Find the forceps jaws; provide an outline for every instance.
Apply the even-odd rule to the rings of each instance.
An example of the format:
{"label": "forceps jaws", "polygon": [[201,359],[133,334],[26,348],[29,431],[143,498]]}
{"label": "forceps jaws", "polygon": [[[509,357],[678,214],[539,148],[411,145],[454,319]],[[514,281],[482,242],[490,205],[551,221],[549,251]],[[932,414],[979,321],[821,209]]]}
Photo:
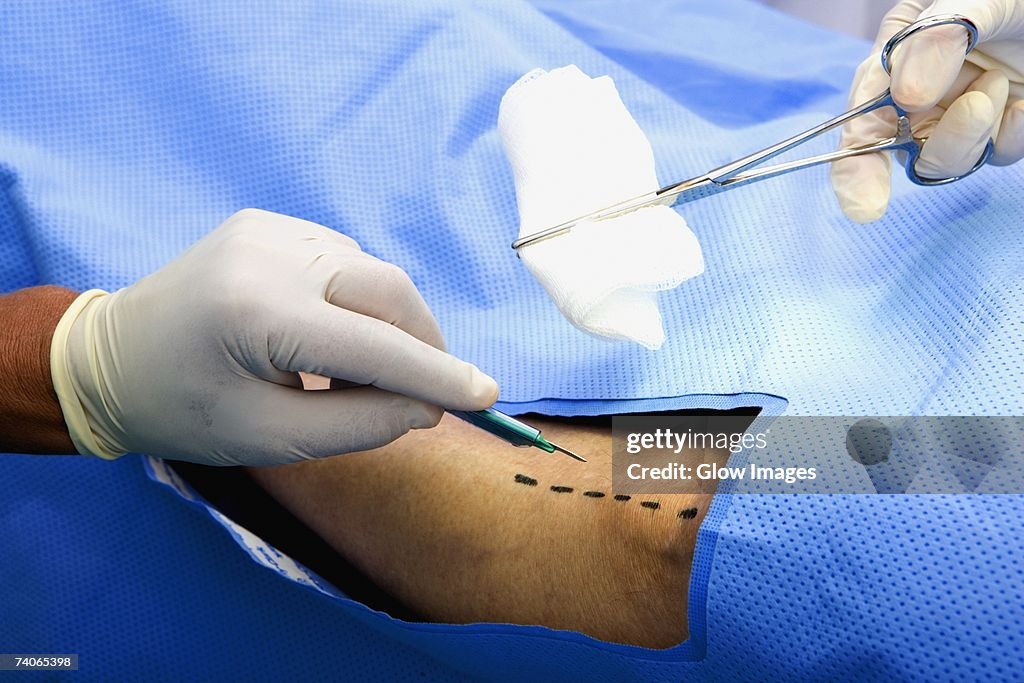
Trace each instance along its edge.
{"label": "forceps jaws", "polygon": [[[914,138],[907,113],[893,99],[890,90],[886,89],[874,98],[803,132],[696,177],[663,187],[656,191],[627,199],[605,208],[518,239],[510,245],[516,251],[525,246],[566,233],[581,222],[609,220],[649,206],[671,206],[716,194],[722,191],[806,168],[855,156],[893,150],[902,152],[905,173],[914,184],[929,186],[951,183],[974,173],[989,160],[995,143],[990,139],[975,165],[962,175],[943,178],[930,178],[917,174],[915,166],[927,138]],[[892,107],[897,115],[895,135],[869,144],[764,167],[758,165],[865,114],[884,107]],[[970,53],[978,39],[978,31],[972,21],[960,15],[951,14],[930,17],[911,24],[892,36],[882,49],[880,57],[883,68],[890,74],[892,54],[900,42],[917,32],[941,25],[953,24],[962,26],[968,33],[966,52]]]}

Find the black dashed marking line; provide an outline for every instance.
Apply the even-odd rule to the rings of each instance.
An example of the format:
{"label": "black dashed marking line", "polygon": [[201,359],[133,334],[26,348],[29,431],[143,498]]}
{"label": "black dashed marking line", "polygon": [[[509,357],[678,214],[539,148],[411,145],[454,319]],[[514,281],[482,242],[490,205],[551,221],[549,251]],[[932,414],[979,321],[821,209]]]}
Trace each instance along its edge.
{"label": "black dashed marking line", "polygon": [[[514,477],[514,482],[532,487],[538,486],[538,480],[525,474],[517,473]],[[677,517],[681,519],[694,519],[697,515],[697,508],[691,508],[678,511]],[[548,489],[555,493],[573,493],[575,489],[569,486],[559,485],[552,485]],[[639,506],[654,511],[659,510],[661,506],[658,501],[641,501]],[[606,497],[607,494],[601,491],[587,490],[582,492],[583,496],[597,499]],[[616,502],[629,502],[633,496],[622,494],[617,494],[612,497]]]}
{"label": "black dashed marking line", "polygon": [[687,508],[689,509],[680,510],[677,517],[681,519],[693,519],[697,516],[698,508]]}

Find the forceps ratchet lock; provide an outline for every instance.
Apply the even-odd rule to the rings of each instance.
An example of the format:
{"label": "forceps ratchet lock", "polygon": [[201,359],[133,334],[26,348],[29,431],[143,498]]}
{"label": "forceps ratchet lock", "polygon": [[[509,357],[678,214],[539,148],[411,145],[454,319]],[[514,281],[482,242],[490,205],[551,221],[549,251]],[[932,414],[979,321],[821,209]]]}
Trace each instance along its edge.
{"label": "forceps ratchet lock", "polygon": [[[801,169],[850,157],[890,150],[905,152],[904,166],[907,176],[914,184],[929,186],[951,183],[975,172],[987,162],[992,153],[994,144],[990,139],[977,163],[963,175],[944,178],[928,178],[916,174],[915,165],[927,138],[914,138],[907,113],[892,99],[891,90],[887,89],[876,97],[828,121],[757,152],[693,178],[665,186],[658,190],[622,201],[605,208],[518,239],[511,246],[515,250],[568,232],[580,223],[608,220],[651,206],[671,206],[710,196],[720,192]],[[760,164],[865,114],[884,107],[892,107],[897,115],[895,136],[869,144],[760,168],[754,168]],[[978,30],[970,20],[960,15],[951,14],[925,18],[906,27],[891,37],[881,51],[881,65],[891,75],[891,61],[894,50],[904,40],[915,33],[942,25],[961,25],[968,33],[967,54],[973,49],[978,39]]]}

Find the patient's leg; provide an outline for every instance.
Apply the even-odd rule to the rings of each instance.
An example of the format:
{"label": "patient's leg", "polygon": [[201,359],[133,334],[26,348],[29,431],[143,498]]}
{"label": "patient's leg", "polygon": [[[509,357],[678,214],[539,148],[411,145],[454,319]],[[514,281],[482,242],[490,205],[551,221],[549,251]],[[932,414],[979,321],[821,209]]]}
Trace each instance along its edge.
{"label": "patient's leg", "polygon": [[590,458],[586,464],[533,449],[517,449],[448,415],[436,429],[412,432],[382,449],[313,462],[250,471],[253,477],[281,503],[384,588],[430,620],[459,623],[483,621],[534,624],[581,631],[598,638],[653,647],[669,647],[685,639],[687,589],[696,534],[711,498],[706,495],[635,495],[624,501],[611,493],[610,474],[610,428],[532,419],[548,438]]}

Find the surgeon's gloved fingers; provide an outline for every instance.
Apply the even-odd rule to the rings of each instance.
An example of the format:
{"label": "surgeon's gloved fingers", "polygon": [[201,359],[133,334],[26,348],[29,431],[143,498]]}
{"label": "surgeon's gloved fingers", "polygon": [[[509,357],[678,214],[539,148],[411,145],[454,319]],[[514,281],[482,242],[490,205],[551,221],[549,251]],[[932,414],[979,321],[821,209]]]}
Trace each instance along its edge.
{"label": "surgeon's gloved fingers", "polygon": [[924,111],[934,107],[953,85],[963,65],[969,36],[965,28],[957,25],[944,25],[921,31],[904,39],[893,52],[891,59],[891,81],[890,90],[895,101],[906,110],[912,112]]}
{"label": "surgeon's gloved fingers", "polygon": [[290,321],[282,332],[282,339],[295,339],[281,348],[271,350],[276,367],[292,371],[303,371],[363,384],[371,384],[382,389],[451,409],[476,410],[488,407],[497,399],[498,389],[495,381],[475,367],[425,342],[386,322],[324,302]]}
{"label": "surgeon's gloved fingers", "polygon": [[966,16],[978,29],[978,40],[979,44],[987,41],[1024,38],[1024,5],[1018,0],[936,0],[921,12],[921,17],[955,14]]}
{"label": "surgeon's gloved fingers", "polygon": [[243,236],[249,241],[270,240],[284,236],[297,238],[301,242],[315,243],[322,242],[336,249],[361,251],[359,244],[353,239],[317,223],[299,218],[261,209],[247,208],[233,214],[214,232],[222,238],[238,238]]}
{"label": "surgeon's gloved fingers", "polygon": [[325,227],[326,233],[323,239],[335,242],[339,246],[356,251],[362,252],[361,246],[353,238]]}
{"label": "surgeon's gloved fingers", "polygon": [[223,230],[224,234],[228,235],[246,232],[255,236],[265,233],[279,233],[283,231],[300,236],[303,241],[314,242],[321,241],[346,250],[362,251],[359,244],[352,238],[317,223],[300,218],[261,209],[249,208],[235,212],[220,228],[236,228],[234,233],[230,230]]}
{"label": "surgeon's gloved fingers", "polygon": [[885,212],[890,198],[891,157],[887,154],[876,153],[844,159],[833,163],[831,170],[832,185],[842,210],[853,222],[866,223],[879,219]]}
{"label": "surgeon's gloved fingers", "polygon": [[[878,219],[886,210],[890,194],[891,160],[889,155],[884,153],[850,157],[833,163],[831,169],[831,181],[842,211],[852,220],[859,223],[865,223]],[[852,120],[843,127],[840,139],[840,148],[845,149],[867,145],[893,136],[896,125],[895,114],[888,108],[863,115]],[[856,106],[873,98],[885,90],[889,79],[879,62],[877,54],[872,54],[858,68],[849,97],[850,106]]]}
{"label": "surgeon's gloved fingers", "polygon": [[442,410],[434,405],[372,387],[362,387],[333,391],[302,391],[268,385],[258,399],[249,401],[246,406],[246,416],[238,416],[239,427],[250,430],[249,437],[258,436],[264,456],[263,461],[253,461],[251,453],[246,454],[246,464],[270,465],[367,450],[383,446],[413,429],[431,428],[440,421]]}
{"label": "surgeon's gloved fingers", "polygon": [[905,0],[894,4],[882,19],[874,44],[874,51],[879,51],[886,42],[888,38],[918,19],[929,4],[928,0]]}
{"label": "surgeon's gloved fingers", "polygon": [[337,264],[337,268],[330,278],[326,298],[331,304],[389,323],[440,350],[445,350],[445,343],[437,322],[423,298],[406,272],[397,266],[380,260],[368,254],[360,254],[355,258],[346,258]]}
{"label": "surgeon's gloved fingers", "polygon": [[1002,166],[1013,164],[1024,158],[1024,98],[1011,98],[1003,114],[998,136],[995,142],[994,151],[990,161],[993,165]]}
{"label": "surgeon's gloved fingers", "polygon": [[942,178],[958,176],[968,172],[974,166],[984,150],[1000,112],[996,112],[990,99],[984,92],[971,91],[958,98],[943,115],[929,136],[915,165],[915,169],[918,175],[929,178]]}
{"label": "surgeon's gloved fingers", "polygon": [[[972,64],[965,64],[953,89],[940,101],[939,106],[927,112],[911,115],[912,126],[916,136],[930,138],[934,136],[937,124],[946,115],[953,104],[967,93],[976,92],[985,94],[991,103],[995,119],[988,137],[997,141],[1002,117],[1001,113],[1006,105],[1010,83],[1004,73],[998,70],[984,71]],[[971,148],[973,138],[968,135],[958,140],[954,138],[943,142],[942,135],[948,135],[951,129],[944,124],[944,128],[939,130],[940,137],[930,148],[929,155],[936,154],[946,146],[965,145],[961,153],[966,158],[977,150],[977,154],[966,170],[972,168],[984,150],[987,140],[981,140],[981,151]],[[963,131],[984,125],[983,121],[970,124],[958,126],[952,132],[963,136]],[[957,175],[948,171],[944,176]],[[961,117],[969,115],[961,110]],[[950,168],[956,168],[958,164],[952,164]],[[961,160],[961,165],[966,164],[966,160]],[[981,112],[988,112],[984,107]],[[932,173],[938,172],[933,168]],[[948,154],[955,155],[955,151]]]}
{"label": "surgeon's gloved fingers", "polygon": [[971,92],[975,91],[984,93],[991,102],[994,113],[994,121],[989,135],[993,141],[998,139],[1004,112],[1009,96],[1009,81],[1006,75],[1000,70],[990,70],[983,73],[971,83],[965,92]]}
{"label": "surgeon's gloved fingers", "polygon": [[[964,61],[969,35],[965,28],[955,25],[943,25],[923,30],[905,39],[896,49],[892,57],[892,93],[896,102],[909,111],[924,111],[935,105],[950,88]],[[1024,39],[1024,4],[1014,0],[938,0],[914,14],[922,5],[918,2],[903,2],[892,10],[883,22],[876,40],[875,48],[879,50],[889,38],[901,29],[917,20],[942,15],[963,15],[974,24],[978,31],[978,48],[982,50],[987,41]]]}

